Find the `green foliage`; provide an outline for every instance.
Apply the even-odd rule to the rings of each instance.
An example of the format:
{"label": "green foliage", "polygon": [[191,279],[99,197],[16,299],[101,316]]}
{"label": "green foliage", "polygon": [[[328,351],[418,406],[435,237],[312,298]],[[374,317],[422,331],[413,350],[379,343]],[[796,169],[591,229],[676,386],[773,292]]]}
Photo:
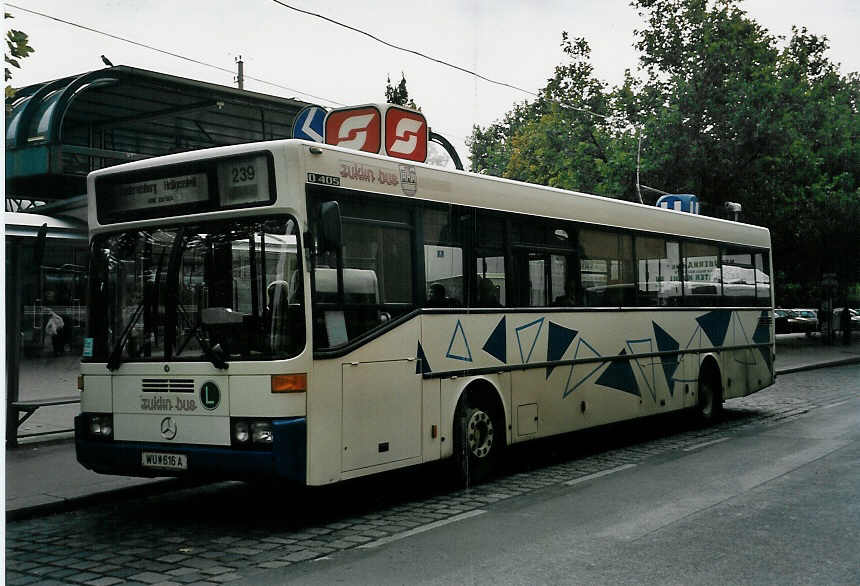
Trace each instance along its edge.
{"label": "green foliage", "polygon": [[390,75],[388,76],[385,91],[386,103],[407,107],[419,111],[422,109],[409,97],[407,90],[405,75],[402,73],[400,82],[395,86],[391,85]]}
{"label": "green foliage", "polygon": [[860,216],[860,115],[860,78],[856,72],[843,77],[827,56],[827,38],[794,28],[790,39],[773,37],[740,8],[740,0],[632,0],[645,25],[635,34],[641,62],[636,75],[626,71],[623,84],[611,89],[594,77],[587,41],[562,35],[563,60],[535,101],[516,104],[501,120],[484,128],[475,126],[469,141],[473,171],[634,200],[637,139],[642,138],[641,182],[674,193],[697,193],[706,213],[715,214],[726,200],[742,203],[745,221],[771,228],[778,289],[815,306],[814,293],[823,273],[836,271],[845,287],[860,280],[860,242],[856,232]]}
{"label": "green foliage", "polygon": [[[9,67],[20,68],[20,64],[19,60],[27,57],[35,50],[28,44],[28,35],[22,31],[11,29],[6,33],[6,47],[7,51],[3,54],[6,66],[4,67],[5,79],[8,82],[12,77],[12,73]],[[14,90],[11,86],[7,84],[5,90],[5,97],[7,100],[14,97]],[[4,18],[15,18],[10,14],[4,12]]]}

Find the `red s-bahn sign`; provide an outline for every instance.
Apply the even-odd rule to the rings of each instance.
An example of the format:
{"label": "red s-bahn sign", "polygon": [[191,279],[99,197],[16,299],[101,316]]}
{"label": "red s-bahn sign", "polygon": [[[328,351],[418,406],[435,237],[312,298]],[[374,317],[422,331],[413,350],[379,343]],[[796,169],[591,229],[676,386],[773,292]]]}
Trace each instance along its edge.
{"label": "red s-bahn sign", "polygon": [[423,115],[418,112],[397,107],[391,105],[385,113],[385,143],[386,155],[424,163],[427,156],[428,126]]}
{"label": "red s-bahn sign", "polygon": [[426,119],[420,112],[388,104],[371,104],[362,106],[331,110],[325,120],[325,143],[375,153],[412,161],[425,162],[427,157],[429,133],[429,129]]}
{"label": "red s-bahn sign", "polygon": [[381,146],[381,112],[374,106],[364,106],[360,107],[334,110],[328,113],[325,122],[325,142],[329,144],[378,154]]}

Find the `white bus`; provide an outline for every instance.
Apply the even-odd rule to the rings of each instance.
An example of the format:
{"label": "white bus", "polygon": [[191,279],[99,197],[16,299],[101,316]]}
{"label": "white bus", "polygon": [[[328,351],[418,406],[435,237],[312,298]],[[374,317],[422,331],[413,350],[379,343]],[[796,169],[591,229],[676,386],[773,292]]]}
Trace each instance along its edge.
{"label": "white bus", "polygon": [[770,236],[765,228],[430,166],[303,141],[288,140],[178,154],[99,170],[88,177],[91,254],[90,330],[82,363],[82,413],[76,420],[77,457],[84,466],[103,473],[146,476],[187,475],[227,478],[278,477],[311,486],[452,457],[467,482],[485,478],[507,445],[625,420],[689,408],[707,419],[716,416],[724,400],[753,393],[774,382]]}

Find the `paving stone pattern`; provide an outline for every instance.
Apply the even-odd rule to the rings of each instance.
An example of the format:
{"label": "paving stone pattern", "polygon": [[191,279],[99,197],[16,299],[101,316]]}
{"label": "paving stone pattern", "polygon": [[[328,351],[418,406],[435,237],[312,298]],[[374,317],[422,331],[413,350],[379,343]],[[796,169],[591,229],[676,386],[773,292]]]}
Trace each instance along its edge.
{"label": "paving stone pattern", "polygon": [[[93,586],[173,584],[218,585],[336,553],[473,510],[492,507],[494,503],[553,486],[569,480],[687,448],[733,434],[749,432],[799,417],[815,409],[859,397],[860,365],[782,376],[776,385],[757,394],[727,403],[725,420],[708,428],[691,425],[688,418],[661,418],[632,423],[609,431],[582,432],[560,439],[539,441],[510,451],[505,471],[495,480],[472,488],[452,487],[446,466],[426,467],[323,488],[297,490],[283,487],[237,483],[221,483],[125,502],[101,505],[68,513],[11,523],[6,526],[6,583],[11,586],[29,584],[85,584]],[[603,446],[587,451],[575,444]]]}

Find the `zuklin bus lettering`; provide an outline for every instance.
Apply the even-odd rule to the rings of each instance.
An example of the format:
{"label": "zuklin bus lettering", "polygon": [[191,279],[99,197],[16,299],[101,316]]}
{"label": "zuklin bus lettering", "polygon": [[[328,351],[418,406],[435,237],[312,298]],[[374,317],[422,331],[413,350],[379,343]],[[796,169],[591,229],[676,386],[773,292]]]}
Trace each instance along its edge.
{"label": "zuklin bus lettering", "polygon": [[157,411],[161,412],[165,411],[188,412],[197,411],[197,405],[194,399],[173,398],[167,397],[157,396],[155,397],[142,397],[140,409],[143,411]]}

